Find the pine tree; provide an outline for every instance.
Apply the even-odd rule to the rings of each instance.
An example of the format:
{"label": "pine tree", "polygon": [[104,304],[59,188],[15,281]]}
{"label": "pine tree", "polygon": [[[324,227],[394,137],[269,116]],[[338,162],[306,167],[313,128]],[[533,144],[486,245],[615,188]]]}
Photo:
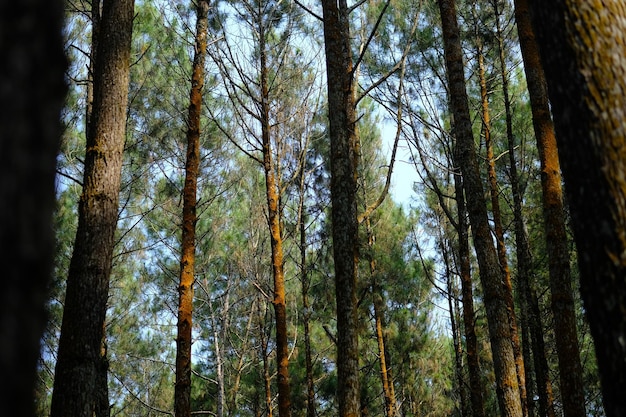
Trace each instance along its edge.
{"label": "pine tree", "polygon": [[98,43],[97,60],[94,65],[94,100],[89,127],[82,194],[79,206],[79,221],[69,273],[56,369],[51,411],[51,416],[91,416],[97,408],[98,396],[102,396],[102,378],[106,378],[108,366],[103,347],[104,330],[115,232],[117,223],[122,159],[124,145],[128,87],[129,83],[130,50],[134,1],[104,1]]}
{"label": "pine tree", "polygon": [[565,187],[571,213],[580,271],[580,289],[594,339],[604,398],[605,410],[608,416],[617,416],[626,414],[626,399],[623,394],[626,383],[626,368],[623,359],[626,355],[626,345],[620,341],[626,340],[626,286],[623,257],[625,247],[623,235],[625,217],[623,206],[625,200],[623,179],[625,135],[621,127],[624,117],[626,82],[623,58],[626,54],[626,44],[624,40],[626,11],[621,1],[610,1],[600,4],[556,1],[547,3],[534,2],[530,4],[548,87]]}
{"label": "pine tree", "polygon": [[503,278],[489,228],[487,214],[486,204],[483,198],[483,190],[476,159],[464,75],[460,37],[457,20],[455,1],[439,0],[443,31],[444,47],[448,77],[451,107],[454,119],[453,130],[456,140],[455,160],[462,172],[469,216],[479,267],[485,302],[497,384],[497,393],[502,416],[522,416],[522,411],[509,325],[509,318],[502,285]]}

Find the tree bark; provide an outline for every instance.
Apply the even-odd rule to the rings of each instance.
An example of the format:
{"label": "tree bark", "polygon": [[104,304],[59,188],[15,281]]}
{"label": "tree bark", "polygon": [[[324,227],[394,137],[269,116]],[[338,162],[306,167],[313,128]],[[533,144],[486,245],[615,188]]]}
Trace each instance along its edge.
{"label": "tree bark", "polygon": [[207,0],[198,0],[196,10],[196,29],[195,50],[193,62],[190,95],[190,102],[188,110],[187,149],[186,153],[185,180],[183,192],[183,213],[179,292],[179,298],[177,322],[176,377],[174,399],[174,409],[176,417],[191,417],[191,360],[194,287],[195,275],[196,226],[197,218],[196,209],[197,189],[200,161],[200,141],[202,98],[204,82],[204,67],[206,59],[208,28],[208,13],[209,5]]}
{"label": "tree bark", "polygon": [[[305,182],[305,161],[301,160],[302,168],[299,181],[299,193],[298,214],[300,262],[302,290],[303,325],[304,331],[305,357],[305,365],[307,392],[306,399],[307,406],[306,417],[315,417],[315,392],[313,370],[310,328],[311,309],[308,296],[310,285],[310,277],[307,262],[307,236],[304,212],[305,208],[304,204],[306,187]],[[306,153],[302,152],[302,158],[306,158]]]}
{"label": "tree bark", "polygon": [[[626,181],[623,174],[626,170],[626,141],[623,123],[626,104],[626,67],[623,60],[626,55],[626,9],[622,1],[608,0],[601,2],[569,1],[531,2],[531,10],[545,71],[560,157],[578,253],[581,291],[595,345],[606,413],[609,417],[626,415],[626,364],[623,359],[626,355],[626,259],[623,254],[626,250]],[[574,343],[573,337],[566,342]]]}
{"label": "tree bark", "polygon": [[47,317],[45,307],[54,259],[54,235],[52,227],[52,217],[55,207],[55,169],[61,134],[61,112],[67,88],[63,77],[67,64],[63,49],[62,27],[63,17],[63,1],[26,1],[18,3],[2,0],[0,4],[0,105],[0,200],[0,215],[3,220],[0,226],[2,277],[0,297],[0,376],[3,382],[0,391],[0,402],[8,414],[18,417],[33,417],[35,413],[33,397],[37,376],[37,362],[40,356],[40,340],[45,328]]}
{"label": "tree bark", "polygon": [[463,354],[462,349],[460,325],[458,318],[458,297],[457,295],[458,289],[453,288],[452,269],[450,265],[452,261],[447,248],[447,242],[444,241],[443,233],[442,232],[439,244],[443,260],[444,258],[446,283],[446,295],[450,317],[450,325],[452,333],[452,338],[455,357],[455,375],[457,380],[459,397],[460,413],[461,417],[468,417],[472,415],[471,410],[467,405],[465,384],[463,374],[463,362],[462,358]]}
{"label": "tree bark", "polygon": [[106,314],[111,266],[117,220],[123,148],[124,144],[130,61],[130,47],[134,4],[133,0],[104,0],[96,63],[94,67],[94,95],[93,110],[88,132],[82,195],[80,199],[78,211],[79,220],[67,282],[66,297],[56,367],[51,409],[52,417],[70,416],[92,416],[95,410],[97,377],[101,369],[101,345]]}
{"label": "tree bark", "polygon": [[480,369],[478,347],[474,324],[475,322],[475,316],[473,300],[473,293],[470,263],[470,249],[469,244],[467,216],[463,186],[463,181],[460,173],[457,169],[454,176],[454,182],[457,206],[458,218],[457,224],[458,240],[459,271],[461,282],[461,289],[463,305],[463,319],[470,388],[470,400],[473,417],[485,417],[484,400]]}
{"label": "tree bark", "polygon": [[357,161],[356,148],[354,86],[348,15],[349,10],[345,0],[322,0],[327,77],[330,136],[331,200],[331,211],[337,318],[337,360],[339,417],[355,417],[360,414],[357,308],[356,285],[359,253],[356,190],[356,167]]}
{"label": "tree bark", "polygon": [[541,180],[543,200],[544,225],[548,250],[551,299],[558,359],[564,417],[581,417],[586,415],[580,355],[576,327],[576,315],[571,281],[570,256],[564,215],[560,168],[556,138],[550,112],[546,82],[535,36],[531,23],[528,0],[515,0],[515,14],[530,99],[533,122],[541,166]]}
{"label": "tree bark", "polygon": [[444,51],[449,87],[450,100],[454,119],[453,130],[456,140],[455,158],[462,172],[469,216],[480,273],[483,290],[496,378],[496,388],[501,414],[505,416],[522,417],[522,410],[513,349],[511,343],[511,336],[503,283],[503,276],[492,240],[488,222],[487,209],[477,162],[464,77],[464,70],[460,36],[454,0],[439,0],[444,42]]}
{"label": "tree bark", "polygon": [[[495,159],[491,134],[491,125],[488,94],[484,63],[484,55],[480,44],[478,49],[479,81],[481,93],[481,104],[483,131],[485,138],[485,145],[487,152],[487,174],[493,219],[497,255],[504,278],[504,287],[503,292],[507,306],[511,338],[515,360],[523,416],[528,416],[525,371],[521,345],[519,334],[513,294],[511,273],[508,262],[504,234],[504,230],[499,198],[499,189],[496,176]],[[510,107],[505,93],[505,107]],[[507,87],[503,83],[503,92]],[[506,111],[508,117],[511,111]]]}
{"label": "tree bark", "polygon": [[267,59],[265,39],[266,35],[263,25],[259,25],[260,57],[261,109],[261,126],[263,161],[266,186],[266,194],[268,213],[268,223],[270,234],[273,279],[274,283],[274,294],[273,305],[275,314],[276,330],[277,376],[278,406],[278,413],[280,417],[289,417],[291,413],[291,398],[289,380],[289,353],[287,331],[285,282],[283,252],[282,243],[281,216],[279,182],[277,178],[277,168],[273,159],[273,152],[271,138],[270,103]]}

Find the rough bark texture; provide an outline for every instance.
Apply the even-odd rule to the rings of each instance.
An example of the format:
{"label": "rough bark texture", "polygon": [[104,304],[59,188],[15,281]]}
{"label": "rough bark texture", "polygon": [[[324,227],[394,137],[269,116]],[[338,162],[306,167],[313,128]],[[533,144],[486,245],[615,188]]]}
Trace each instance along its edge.
{"label": "rough bark texture", "polygon": [[83,186],[78,211],[79,218],[73,253],[70,264],[51,406],[52,417],[77,416],[91,417],[94,413],[98,373],[102,368],[101,347],[106,311],[115,232],[116,228],[123,149],[124,145],[130,59],[130,46],[134,5],[133,0],[104,0],[96,63],[94,67],[94,96],[93,109],[87,140]]}
{"label": "rough bark texture", "polygon": [[496,378],[496,388],[501,414],[505,416],[522,416],[522,411],[513,349],[511,343],[511,337],[508,314],[503,285],[503,276],[492,240],[488,222],[487,209],[475,151],[464,74],[461,44],[454,0],[439,0],[444,42],[444,51],[449,87],[451,108],[454,119],[453,129],[456,139],[456,157],[463,176],[467,205],[483,290]]}
{"label": "rough bark texture", "polygon": [[180,273],[178,291],[179,295],[177,323],[176,375],[174,399],[174,409],[176,417],[191,417],[191,358],[194,287],[195,275],[196,225],[197,217],[196,213],[197,189],[200,161],[200,140],[202,97],[204,82],[204,69],[206,58],[208,19],[209,3],[205,0],[198,0],[196,10],[196,25],[195,48],[192,70],[190,97],[187,125],[187,143],[185,173],[185,179],[183,191],[183,210]]}
{"label": "rough bark texture", "polygon": [[[511,339],[514,354],[521,400],[523,416],[528,416],[524,361],[519,334],[513,294],[511,273],[507,257],[507,251],[505,243],[504,230],[499,198],[499,189],[497,181],[493,142],[491,136],[490,113],[487,86],[482,48],[479,47],[478,54],[479,72],[479,81],[481,93],[481,105],[483,124],[483,131],[485,138],[485,146],[487,153],[487,174],[492,211],[497,254],[504,279],[504,287],[503,291],[508,311]],[[507,97],[505,92],[505,107],[510,108]],[[506,79],[503,83],[503,93],[507,88]],[[506,114],[510,117],[510,110]]]}
{"label": "rough bark texture", "polygon": [[278,412],[280,417],[289,417],[291,413],[291,405],[289,379],[289,352],[287,330],[285,280],[282,242],[280,198],[276,167],[272,156],[274,151],[272,147],[271,133],[270,106],[268,72],[264,29],[261,24],[259,39],[261,43],[260,63],[261,95],[261,119],[263,162],[266,186],[266,196],[268,212],[268,223],[270,234],[273,278],[274,282],[274,294],[273,305],[275,314],[276,330]]}
{"label": "rough bark texture", "polygon": [[571,282],[570,259],[564,216],[560,166],[555,134],[550,112],[546,83],[538,48],[531,22],[527,0],[515,0],[515,15],[531,104],[533,123],[540,158],[544,221],[548,251],[551,298],[551,307],[553,312],[555,337],[557,345],[557,350],[564,417],[581,417],[585,415],[582,369],[577,336],[575,308]]}
{"label": "rough bark texture", "polygon": [[51,225],[55,202],[55,168],[61,133],[60,115],[66,91],[64,76],[66,65],[61,34],[63,1],[29,0],[17,3],[5,0],[0,2],[0,120],[0,215],[3,220],[0,226],[0,241],[2,248],[2,290],[0,294],[0,378],[0,403],[7,414],[18,417],[31,417],[35,415],[33,395],[35,389],[37,361],[39,357],[40,341],[46,323],[45,302],[53,266],[54,236]]}
{"label": "rough bark texture", "polygon": [[337,313],[337,357],[339,417],[356,417],[360,412],[356,286],[358,257],[358,231],[356,193],[356,145],[353,73],[348,16],[348,8],[345,0],[322,0],[327,74],[330,135],[331,195],[332,207],[331,213]]}
{"label": "rough bark texture", "polygon": [[473,300],[473,293],[470,262],[469,231],[462,178],[458,170],[454,175],[455,190],[457,205],[458,219],[457,223],[458,241],[459,272],[461,280],[461,288],[463,307],[463,323],[466,346],[466,353],[468,369],[470,390],[470,400],[473,417],[481,417],[485,416],[484,408],[483,385],[482,387],[477,338],[474,325],[475,323],[475,316]]}
{"label": "rough bark texture", "polygon": [[626,170],[626,145],[624,123],[626,112],[626,7],[622,1],[608,0],[596,2],[574,1],[531,2],[531,7],[551,102],[560,157],[578,253],[581,291],[595,344],[607,416],[626,416],[626,361],[626,255],[626,180],[623,175]]}

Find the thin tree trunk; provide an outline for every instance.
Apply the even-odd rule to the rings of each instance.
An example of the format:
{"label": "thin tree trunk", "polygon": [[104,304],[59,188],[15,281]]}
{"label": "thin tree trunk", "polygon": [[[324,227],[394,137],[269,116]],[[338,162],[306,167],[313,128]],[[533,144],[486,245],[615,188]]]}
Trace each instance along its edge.
{"label": "thin tree trunk", "polygon": [[[483,125],[483,131],[485,138],[485,144],[487,152],[487,172],[496,243],[497,254],[504,278],[504,293],[508,311],[511,339],[515,359],[523,416],[528,416],[524,361],[519,336],[513,293],[511,273],[508,263],[507,254],[504,236],[504,231],[499,199],[499,189],[496,176],[495,161],[491,131],[490,114],[484,64],[484,56],[482,52],[482,47],[479,47],[478,55]],[[508,104],[505,97],[505,108]]]}
{"label": "thin tree trunk", "polygon": [[66,297],[56,366],[51,408],[51,417],[76,416],[92,417],[97,399],[98,374],[102,372],[101,359],[103,331],[106,315],[115,233],[118,215],[119,194],[124,143],[129,80],[130,50],[134,4],[133,0],[104,0],[96,61],[94,67],[94,95],[93,108],[87,141],[82,195],[79,203],[78,214],[79,220],[67,282]]}
{"label": "thin tree trunk", "polygon": [[564,417],[581,417],[586,415],[584,403],[584,394],[580,356],[576,327],[576,317],[570,266],[570,257],[564,215],[560,168],[556,139],[550,113],[550,108],[545,78],[537,44],[530,19],[528,0],[515,0],[515,14],[530,99],[533,122],[541,166],[541,179],[543,202],[544,224],[548,253],[551,299],[558,359]]}
{"label": "thin tree trunk", "polygon": [[[311,308],[309,303],[308,294],[310,286],[310,277],[308,271],[306,251],[307,247],[306,228],[304,213],[305,189],[305,162],[303,159],[300,176],[299,191],[298,218],[300,246],[300,261],[302,292],[303,323],[304,333],[305,355],[305,365],[307,392],[306,398],[307,406],[306,417],[315,417],[315,392],[313,372],[312,353],[310,329]],[[304,151],[302,157],[306,156]]]}
{"label": "thin tree trunk", "polygon": [[45,306],[54,263],[54,232],[51,226],[55,207],[55,176],[56,160],[61,138],[61,114],[67,89],[64,79],[67,62],[64,54],[62,31],[64,1],[42,1],[16,2],[1,0],[0,5],[0,78],[3,82],[0,91],[0,193],[0,236],[2,273],[0,299],[0,376],[3,380],[0,398],[4,413],[16,417],[34,417],[35,413],[33,397],[37,379],[37,362],[40,357],[40,344],[47,318]]}
{"label": "thin tree trunk", "polygon": [[[382,288],[377,278],[376,261],[371,254],[373,254],[375,238],[371,226],[370,216],[364,218],[368,240],[369,256],[370,290],[372,297],[374,311],[375,333],[377,344],[381,379],[385,408],[385,416],[390,417],[394,417],[396,412],[396,402],[390,366],[389,357],[386,347],[386,343],[384,333],[385,326],[384,315],[384,302]],[[362,184],[362,190],[366,189],[365,184]]]}
{"label": "thin tree trunk", "polygon": [[357,299],[356,295],[357,269],[359,254],[356,191],[357,156],[355,151],[357,143],[355,128],[356,123],[354,97],[354,85],[350,39],[348,8],[346,1],[322,0],[327,77],[330,136],[331,199],[332,207],[331,211],[337,318],[337,360],[339,417],[355,417],[360,414],[359,383],[359,367]]}
{"label": "thin tree trunk", "polygon": [[481,379],[477,339],[474,326],[475,316],[473,301],[473,293],[470,264],[470,249],[469,245],[467,216],[462,177],[460,172],[455,172],[454,181],[458,215],[458,235],[459,245],[458,249],[459,255],[459,272],[461,280],[461,288],[463,304],[463,319],[470,388],[470,399],[473,417],[485,417],[483,390]]}
{"label": "thin tree trunk", "polygon": [[492,241],[483,189],[478,167],[470,117],[464,74],[463,59],[455,4],[454,0],[438,0],[441,15],[444,43],[444,51],[449,84],[450,100],[454,119],[453,128],[456,139],[455,159],[462,171],[469,215],[482,283],[496,378],[496,391],[502,416],[522,417],[522,409],[513,349],[511,343],[510,321],[502,283],[504,279]]}
{"label": "thin tree trunk", "polygon": [[532,284],[529,284],[528,292],[530,332],[537,385],[537,389],[539,396],[539,410],[540,416],[555,417],[554,401],[549,373],[549,369],[545,351],[544,336],[538,299]]}
{"label": "thin tree trunk", "polygon": [[289,379],[289,352],[287,330],[284,265],[282,244],[281,215],[279,204],[280,195],[275,163],[272,156],[273,152],[271,140],[271,132],[268,71],[266,57],[265,35],[261,24],[260,47],[261,111],[261,128],[263,156],[263,162],[266,185],[266,193],[268,212],[268,222],[271,238],[271,250],[274,286],[274,297],[273,302],[276,325],[277,379],[278,403],[278,413],[280,417],[289,417],[291,413],[291,405]]}
{"label": "thin tree trunk", "polygon": [[456,299],[456,291],[453,287],[452,278],[452,269],[450,266],[451,261],[444,238],[441,234],[439,245],[441,250],[441,254],[444,260],[445,267],[446,285],[448,306],[450,314],[450,321],[455,359],[455,375],[457,380],[460,403],[460,414],[464,417],[471,416],[471,412],[467,405],[465,385],[463,374],[462,348],[461,339],[460,324],[457,319],[456,307],[453,299]]}
{"label": "thin tree trunk", "polygon": [[266,413],[266,417],[272,417],[273,415],[271,381],[269,366],[268,341],[265,334],[264,321],[264,314],[262,314],[261,305],[265,303],[259,302],[258,315],[259,322],[260,350],[261,357],[263,366],[262,365],[261,373],[263,381],[264,391],[264,398]]}
{"label": "thin tree trunk", "polygon": [[245,363],[245,355],[250,337],[249,337],[252,326],[253,320],[255,316],[254,312],[256,307],[257,299],[254,299],[250,308],[246,329],[241,350],[241,355],[239,355],[239,359],[235,368],[235,378],[229,393],[229,401],[228,406],[230,415],[234,415],[237,410],[237,397],[239,392],[242,373]]}
{"label": "thin tree trunk", "polygon": [[197,4],[196,39],[188,114],[187,147],[185,172],[186,172],[183,194],[183,216],[181,258],[180,265],[179,301],[177,323],[176,377],[174,399],[175,417],[191,417],[191,368],[192,322],[195,275],[194,271],[196,242],[195,243],[197,185],[200,160],[200,125],[204,79],[204,66],[206,58],[209,1],[199,0]]}

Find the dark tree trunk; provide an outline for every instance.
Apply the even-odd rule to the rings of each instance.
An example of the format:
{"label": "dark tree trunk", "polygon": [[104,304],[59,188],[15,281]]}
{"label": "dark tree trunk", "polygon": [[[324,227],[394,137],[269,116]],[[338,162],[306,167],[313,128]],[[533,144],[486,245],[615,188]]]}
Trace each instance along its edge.
{"label": "dark tree trunk", "polygon": [[322,0],[327,76],[330,134],[331,208],[333,248],[337,313],[337,357],[339,417],[355,417],[360,414],[358,343],[356,285],[359,253],[358,248],[358,232],[356,190],[356,167],[357,161],[356,148],[354,88],[349,24],[348,7],[345,0]]}
{"label": "dark tree trunk", "polygon": [[123,148],[124,144],[130,61],[130,47],[134,4],[133,0],[104,0],[99,36],[97,58],[94,67],[94,101],[87,139],[83,188],[78,210],[79,220],[68,277],[64,312],[56,367],[51,409],[52,417],[79,416],[90,417],[94,414],[97,397],[98,375],[104,368],[101,355],[103,331],[106,315],[109,281],[117,220]]}
{"label": "dark tree trunk", "polygon": [[475,321],[475,316],[473,300],[473,293],[470,264],[469,228],[467,220],[467,216],[463,186],[463,182],[461,174],[458,170],[455,174],[454,180],[458,217],[458,245],[459,271],[461,282],[461,289],[463,305],[463,320],[470,389],[470,400],[473,417],[485,417],[484,404],[483,388],[481,380],[478,346],[474,325]]}
{"label": "dark tree trunk", "polygon": [[554,127],[551,118],[545,78],[533,29],[531,23],[527,0],[515,0],[515,14],[529,93],[535,133],[540,158],[544,221],[548,251],[551,297],[551,304],[554,320],[554,327],[557,350],[563,407],[565,417],[580,417],[585,416],[583,381],[576,327],[576,318],[570,267],[570,257],[564,216],[560,167]]}
{"label": "dark tree trunk", "polygon": [[46,324],[45,302],[53,267],[54,249],[54,235],[52,227],[52,216],[55,206],[55,176],[56,160],[61,134],[61,111],[66,91],[64,72],[67,65],[63,50],[62,27],[63,1],[25,1],[17,3],[6,0],[0,0],[0,109],[0,215],[3,220],[0,226],[0,241],[2,248],[2,280],[0,296],[0,376],[1,380],[0,403],[7,414],[18,417],[31,417],[35,415],[33,395],[35,388],[41,337]]}
{"label": "dark tree trunk", "polygon": [[[606,413],[610,417],[626,415],[626,342],[626,263],[624,254],[626,250],[626,157],[626,135],[623,127],[626,105],[626,66],[623,61],[626,54],[626,9],[622,1],[613,0],[596,3],[581,1],[561,1],[548,2],[532,1],[531,8],[545,71],[563,173],[578,253],[581,292],[595,345]],[[568,300],[557,299],[552,302],[568,304]],[[567,295],[552,293],[553,298]],[[576,343],[572,336],[567,342]]]}
{"label": "dark tree trunk", "polygon": [[477,161],[464,76],[463,58],[455,4],[453,0],[438,0],[441,15],[444,43],[444,51],[448,78],[451,108],[454,119],[453,130],[456,140],[455,158],[462,172],[468,210],[482,283],[496,378],[496,390],[502,416],[522,417],[522,410],[514,354],[512,346],[508,312],[503,284],[503,276],[493,244],[487,216],[487,209]]}
{"label": "dark tree trunk", "polygon": [[174,409],[176,417],[191,417],[191,359],[194,287],[195,275],[194,271],[196,244],[196,228],[197,216],[196,212],[197,192],[197,186],[200,162],[200,140],[202,97],[204,82],[204,69],[206,57],[209,3],[205,0],[198,0],[196,10],[196,23],[195,50],[192,69],[190,96],[190,103],[188,109],[187,132],[187,143],[185,173],[185,181],[183,191],[183,211],[181,252],[177,325],[176,376],[174,398]]}

